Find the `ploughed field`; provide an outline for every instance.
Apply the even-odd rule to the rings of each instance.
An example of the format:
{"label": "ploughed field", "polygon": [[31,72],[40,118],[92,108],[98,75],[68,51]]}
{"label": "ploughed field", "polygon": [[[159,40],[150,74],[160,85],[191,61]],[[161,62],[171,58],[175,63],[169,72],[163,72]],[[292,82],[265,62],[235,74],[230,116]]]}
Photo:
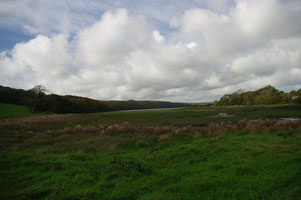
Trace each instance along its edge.
{"label": "ploughed field", "polygon": [[92,114],[30,114],[24,111],[9,117],[9,107],[0,119],[0,199],[148,199],[288,199],[301,199],[301,105],[281,105],[275,106],[199,107],[171,110],[109,112]]}

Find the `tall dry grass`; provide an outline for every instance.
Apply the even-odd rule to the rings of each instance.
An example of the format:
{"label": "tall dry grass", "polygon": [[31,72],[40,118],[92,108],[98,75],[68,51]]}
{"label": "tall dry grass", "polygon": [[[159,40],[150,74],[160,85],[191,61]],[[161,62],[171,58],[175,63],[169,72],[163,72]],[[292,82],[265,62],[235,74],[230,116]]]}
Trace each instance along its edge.
{"label": "tall dry grass", "polygon": [[75,114],[67,114],[63,115],[59,114],[51,114],[49,115],[39,115],[27,117],[19,118],[13,118],[5,119],[0,121],[0,127],[13,127],[19,129],[21,129],[27,131],[35,131],[39,130],[41,125],[43,124],[47,125],[56,124],[61,124],[67,122],[74,121],[75,119],[74,118]]}
{"label": "tall dry grass", "polygon": [[87,126],[85,127],[79,124],[75,126],[72,128],[67,127],[63,129],[59,130],[47,130],[43,132],[48,136],[53,137],[54,137],[65,134],[76,134],[80,133],[84,134],[91,133],[97,133],[101,135],[107,135],[111,136],[123,134],[140,134],[163,135],[169,135],[169,139],[172,135],[181,134],[191,133],[200,129],[192,127],[190,127],[176,128],[178,127],[165,126],[159,127],[161,126],[144,126],[140,127],[134,126],[128,122],[125,122],[121,124],[108,125],[102,124],[96,127],[91,126]]}
{"label": "tall dry grass", "polygon": [[265,133],[278,131],[297,130],[301,130],[301,120],[241,120],[236,123],[227,122],[217,123],[211,123],[208,128],[208,133],[210,134],[214,134],[230,132],[236,131],[234,132],[244,131],[252,133]]}

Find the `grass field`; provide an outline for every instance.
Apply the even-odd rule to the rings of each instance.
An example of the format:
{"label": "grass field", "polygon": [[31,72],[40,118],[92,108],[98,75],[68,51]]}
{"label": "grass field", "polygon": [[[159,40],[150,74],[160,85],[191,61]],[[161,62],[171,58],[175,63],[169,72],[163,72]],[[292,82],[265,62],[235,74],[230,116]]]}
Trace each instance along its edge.
{"label": "grass field", "polygon": [[[264,132],[250,133],[246,131],[228,132],[211,135],[208,128],[210,123],[230,122],[235,123],[242,119],[250,120],[292,118],[301,118],[301,106],[287,106],[225,107],[203,107],[174,110],[150,111],[129,111],[73,115],[38,115],[14,118],[8,117],[0,119],[0,199],[145,199],[282,199],[301,199],[301,129],[278,130],[271,132]],[[109,126],[115,124],[119,124],[127,122],[133,125],[121,126]],[[169,129],[176,132],[169,133]]]}
{"label": "grass field", "polygon": [[4,117],[13,116],[19,116],[31,114],[30,113],[29,107],[28,109],[27,107],[20,105],[4,104],[0,103],[0,118]]}

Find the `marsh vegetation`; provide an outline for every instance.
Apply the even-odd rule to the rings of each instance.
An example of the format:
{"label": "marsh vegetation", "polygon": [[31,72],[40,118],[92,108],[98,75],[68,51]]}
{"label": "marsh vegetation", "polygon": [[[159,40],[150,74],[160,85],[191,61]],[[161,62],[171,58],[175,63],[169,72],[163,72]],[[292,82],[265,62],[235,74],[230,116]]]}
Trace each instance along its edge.
{"label": "marsh vegetation", "polygon": [[[297,105],[284,105],[280,106],[265,106],[199,107],[171,110],[139,111],[140,112],[127,111],[84,114],[33,114],[29,116],[5,117],[0,120],[0,136],[1,144],[0,153],[1,199],[296,199],[300,198],[301,184],[301,155],[300,151],[301,143],[301,107]],[[226,113],[229,117],[215,117],[220,113]],[[295,118],[296,120],[284,119],[280,118]]]}

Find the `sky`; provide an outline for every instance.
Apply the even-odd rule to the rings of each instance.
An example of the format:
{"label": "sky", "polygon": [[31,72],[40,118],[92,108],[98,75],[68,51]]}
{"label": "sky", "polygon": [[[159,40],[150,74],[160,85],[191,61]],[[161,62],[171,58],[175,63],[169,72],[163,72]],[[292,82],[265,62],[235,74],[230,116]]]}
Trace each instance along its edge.
{"label": "sky", "polygon": [[182,102],[206,102],[216,100],[225,94],[234,92],[239,89],[256,90],[269,84],[283,91],[301,89],[301,0],[163,0],[56,0],[0,0],[0,85],[24,89],[29,89],[37,85],[43,85],[52,93],[64,95],[78,95],[103,100],[126,100],[130,99],[145,100],[158,100]]}

